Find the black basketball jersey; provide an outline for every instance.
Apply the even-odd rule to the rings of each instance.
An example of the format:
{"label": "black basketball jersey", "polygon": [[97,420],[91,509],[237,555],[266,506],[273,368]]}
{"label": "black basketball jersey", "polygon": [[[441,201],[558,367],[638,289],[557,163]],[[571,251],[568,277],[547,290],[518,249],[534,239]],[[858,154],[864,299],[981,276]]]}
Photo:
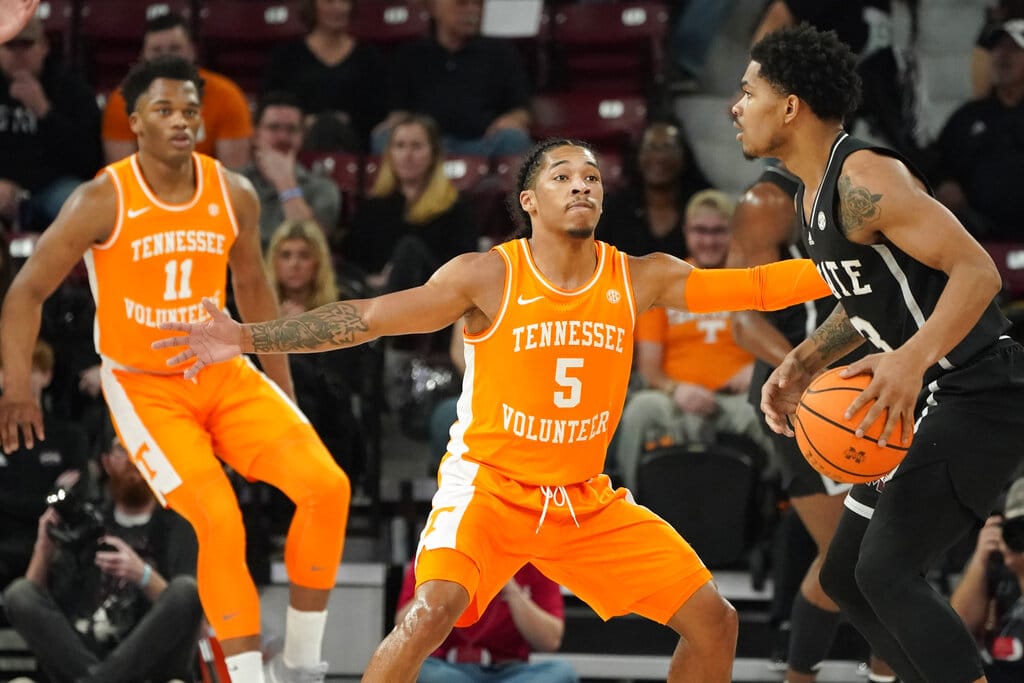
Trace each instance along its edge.
{"label": "black basketball jersey", "polygon": [[[874,146],[841,132],[833,145],[826,170],[809,215],[804,215],[803,202],[805,188],[801,185],[797,191],[796,204],[801,223],[801,234],[803,245],[847,313],[852,324],[877,349],[884,351],[898,348],[918,330],[932,313],[948,279],[945,273],[931,268],[914,259],[889,242],[870,245],[857,244],[847,239],[837,219],[838,200],[837,185],[846,156],[856,151],[866,149],[898,159],[927,186],[923,176],[897,152]],[[990,345],[1009,328],[1009,322],[992,302],[969,333],[925,375],[926,383],[945,371],[961,365]]]}

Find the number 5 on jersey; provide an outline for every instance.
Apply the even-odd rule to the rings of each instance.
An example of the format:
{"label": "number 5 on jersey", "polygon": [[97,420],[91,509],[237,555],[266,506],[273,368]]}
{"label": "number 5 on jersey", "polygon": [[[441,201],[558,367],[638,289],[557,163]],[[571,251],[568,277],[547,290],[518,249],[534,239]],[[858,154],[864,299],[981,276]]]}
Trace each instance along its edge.
{"label": "number 5 on jersey", "polygon": [[585,360],[581,358],[557,358],[555,380],[559,386],[567,388],[568,392],[560,390],[555,390],[553,398],[555,405],[560,408],[574,408],[580,403],[582,390],[582,383],[580,379],[570,374],[571,370],[582,368]]}

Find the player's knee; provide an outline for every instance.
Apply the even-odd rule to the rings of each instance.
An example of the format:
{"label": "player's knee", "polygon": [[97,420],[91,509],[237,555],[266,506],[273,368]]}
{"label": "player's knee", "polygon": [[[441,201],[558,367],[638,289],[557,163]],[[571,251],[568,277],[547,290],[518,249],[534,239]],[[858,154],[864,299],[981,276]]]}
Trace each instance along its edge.
{"label": "player's knee", "polygon": [[864,553],[858,560],[854,573],[857,587],[871,605],[884,604],[894,596],[899,595],[903,590],[903,583],[900,571],[891,561],[891,557],[881,557],[877,554],[871,553]]}
{"label": "player's knee", "polygon": [[819,583],[825,594],[839,605],[849,604],[853,596],[859,592],[853,577],[853,568],[826,555],[819,572]]}
{"label": "player's knee", "polygon": [[438,645],[447,637],[464,608],[456,605],[449,601],[433,600],[417,597],[412,604],[403,621],[399,626],[409,637],[421,638]]}
{"label": "player's knee", "polygon": [[326,513],[333,511],[340,513],[348,509],[351,497],[351,483],[344,471],[337,467],[333,467],[322,472],[308,484],[303,494],[295,501],[296,505],[315,508]]}
{"label": "player's knee", "polygon": [[680,635],[692,646],[704,652],[723,651],[734,651],[737,639],[739,622],[737,611],[730,602],[716,593],[714,599],[702,606],[700,622],[680,630]]}

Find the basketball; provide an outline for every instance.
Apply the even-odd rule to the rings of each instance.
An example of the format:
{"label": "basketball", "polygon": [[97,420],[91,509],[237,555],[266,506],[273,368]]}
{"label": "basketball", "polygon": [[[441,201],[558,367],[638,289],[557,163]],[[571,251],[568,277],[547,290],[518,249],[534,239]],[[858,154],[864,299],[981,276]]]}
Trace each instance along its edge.
{"label": "basketball", "polygon": [[892,471],[903,459],[910,444],[902,442],[902,423],[898,421],[885,447],[880,447],[877,442],[885,423],[884,414],[867,429],[864,437],[854,436],[857,427],[871,406],[871,402],[864,406],[848,421],[843,414],[856,397],[871,382],[871,375],[865,374],[842,379],[839,374],[844,367],[838,367],[825,372],[813,380],[802,396],[793,419],[793,427],[799,449],[810,465],[823,475],[837,482],[852,483],[864,483],[878,480]]}
{"label": "basketball", "polygon": [[40,0],[0,0],[0,43],[4,43],[15,37],[24,27],[28,20],[35,12]]}

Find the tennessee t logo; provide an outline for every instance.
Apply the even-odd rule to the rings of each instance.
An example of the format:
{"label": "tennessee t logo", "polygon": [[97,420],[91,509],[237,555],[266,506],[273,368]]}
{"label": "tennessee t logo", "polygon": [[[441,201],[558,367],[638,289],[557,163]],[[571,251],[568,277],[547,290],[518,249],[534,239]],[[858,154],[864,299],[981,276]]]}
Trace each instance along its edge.
{"label": "tennessee t logo", "polygon": [[443,507],[437,508],[431,512],[427,527],[422,535],[425,537],[431,534],[436,528],[435,524],[438,517],[442,512],[453,512],[457,508],[454,506]]}
{"label": "tennessee t logo", "polygon": [[134,464],[141,469],[148,480],[153,481],[157,473],[151,468],[146,460],[145,455],[149,450],[149,446],[144,442],[134,454],[131,459]]}

